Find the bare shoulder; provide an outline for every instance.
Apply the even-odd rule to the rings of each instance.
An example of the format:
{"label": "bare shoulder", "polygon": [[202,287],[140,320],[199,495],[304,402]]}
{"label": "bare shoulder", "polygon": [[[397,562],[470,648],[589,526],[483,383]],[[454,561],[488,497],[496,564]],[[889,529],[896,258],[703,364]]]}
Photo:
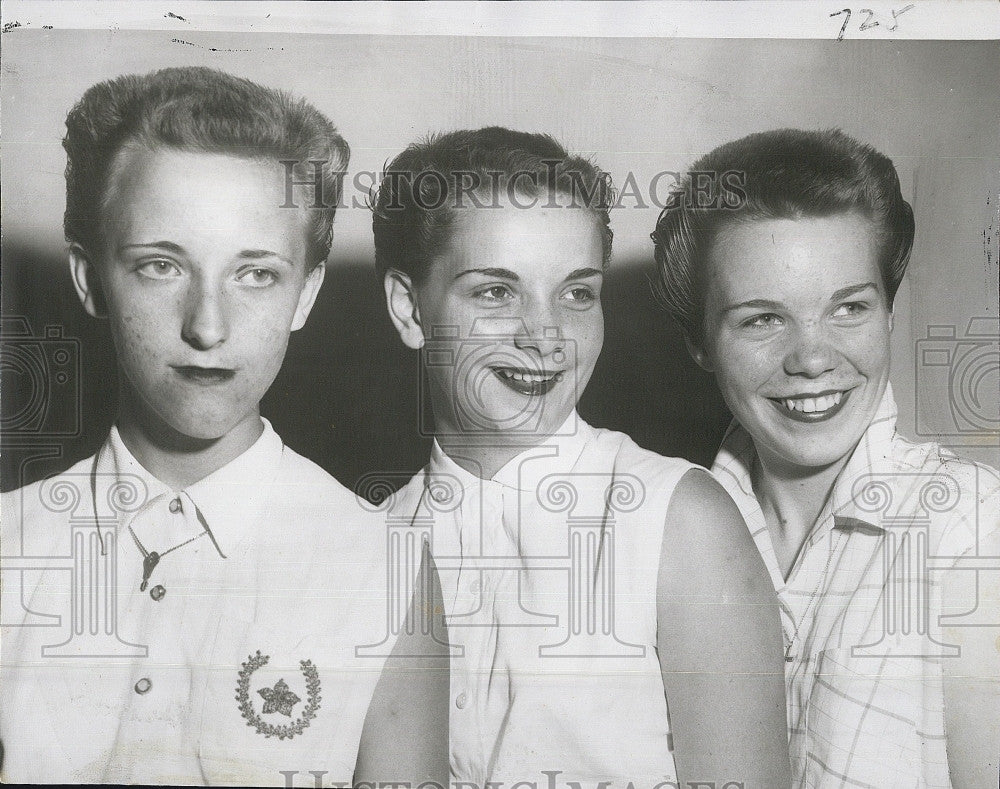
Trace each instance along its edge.
{"label": "bare shoulder", "polygon": [[743,518],[736,504],[718,481],[703,469],[693,468],[683,475],[675,489],[667,512],[666,533],[672,539],[690,543],[706,550],[715,551],[728,544],[752,543]]}
{"label": "bare shoulder", "polygon": [[745,590],[759,590],[773,595],[761,558],[738,507],[721,485],[705,470],[694,468],[687,472],[678,483],[667,511],[664,534],[661,568],[678,571],[667,574],[678,582],[695,583],[699,586],[723,582],[731,588],[739,587]]}

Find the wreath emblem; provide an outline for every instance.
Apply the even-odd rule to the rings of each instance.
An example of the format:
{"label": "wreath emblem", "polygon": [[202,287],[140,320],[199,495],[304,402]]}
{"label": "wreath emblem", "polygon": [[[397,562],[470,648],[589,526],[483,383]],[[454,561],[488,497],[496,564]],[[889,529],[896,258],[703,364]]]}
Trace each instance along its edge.
{"label": "wreath emblem", "polygon": [[[253,707],[250,696],[250,680],[253,673],[269,662],[269,657],[258,650],[241,664],[236,687],[236,698],[243,718],[261,734],[268,738],[277,737],[282,740],[301,734],[310,724],[320,706],[320,682],[317,670],[311,660],[300,661],[300,669],[306,681],[307,693],[307,703],[300,716],[290,724],[276,725],[265,722]],[[262,688],[257,691],[265,700],[263,713],[279,713],[291,718],[292,708],[302,700],[290,690],[282,678],[271,688]]]}

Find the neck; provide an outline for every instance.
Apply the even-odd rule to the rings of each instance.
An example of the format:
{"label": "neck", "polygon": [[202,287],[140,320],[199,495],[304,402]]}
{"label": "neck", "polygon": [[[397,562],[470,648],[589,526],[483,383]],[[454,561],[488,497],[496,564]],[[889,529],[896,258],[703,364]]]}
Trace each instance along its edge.
{"label": "neck", "polygon": [[437,436],[437,440],[443,451],[458,465],[470,473],[482,479],[490,479],[511,460],[526,450],[543,442],[548,436],[524,435],[522,441],[505,436],[505,443],[498,442],[495,436],[465,436],[450,434]]}
{"label": "neck", "polygon": [[519,454],[548,440],[561,426],[570,413],[554,424],[549,420],[536,431],[483,431],[475,433],[464,432],[448,410],[438,406],[447,399],[442,397],[432,399],[436,429],[435,437],[442,450],[459,466],[470,473],[483,479],[492,479],[498,471]]}
{"label": "neck", "polygon": [[132,409],[122,408],[119,412],[117,424],[123,443],[143,467],[161,482],[175,490],[182,490],[203,479],[229,463],[251,447],[264,430],[259,414],[254,413],[219,438],[203,439],[186,436],[158,420],[141,419]]}
{"label": "neck", "polygon": [[761,506],[783,576],[787,577],[802,546],[812,531],[838,476],[846,464],[849,455],[826,467],[802,469],[771,460],[759,453],[752,475],[754,492]]}

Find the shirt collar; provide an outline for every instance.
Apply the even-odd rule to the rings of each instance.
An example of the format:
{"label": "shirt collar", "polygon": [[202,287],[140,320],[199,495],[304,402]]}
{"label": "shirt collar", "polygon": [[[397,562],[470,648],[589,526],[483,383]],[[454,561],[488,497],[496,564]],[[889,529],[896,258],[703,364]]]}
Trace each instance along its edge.
{"label": "shirt collar", "polygon": [[831,493],[829,507],[834,519],[834,528],[858,531],[865,534],[879,535],[883,532],[881,508],[867,506],[874,490],[872,483],[884,484],[893,478],[892,448],[896,433],[897,410],[890,384],[886,388],[875,415],[844,468],[838,476]]}
{"label": "shirt collar", "polygon": [[[862,491],[868,478],[876,479],[890,471],[892,445],[896,434],[897,409],[891,386],[888,384],[872,420],[835,482],[829,500],[818,521],[819,528],[811,540],[824,531],[822,525],[879,537],[883,531],[879,514],[864,506]],[[733,494],[737,490],[741,497],[734,496],[748,521],[747,512],[748,507],[756,515],[759,509],[753,490],[751,472],[757,453],[749,433],[734,420],[727,431],[711,470]]]}
{"label": "shirt collar", "polygon": [[162,496],[185,494],[195,505],[218,547],[225,554],[227,546],[233,546],[246,536],[248,528],[258,521],[272,482],[280,466],[284,445],[268,420],[262,418],[263,431],[253,445],[223,467],[183,490],[173,490],[143,467],[125,445],[116,426],[112,427],[107,439],[95,458],[93,473],[93,495],[98,517],[103,521],[110,516],[117,529],[125,528],[148,503]]}
{"label": "shirt collar", "polygon": [[[596,431],[578,415],[575,409],[557,431],[536,444],[519,453],[494,474],[489,481],[510,489],[534,492],[542,478],[549,474],[567,472],[571,470]],[[462,490],[480,485],[485,481],[464,468],[445,452],[435,437],[427,470],[427,479],[442,476],[455,478]],[[526,462],[544,459],[544,462]]]}

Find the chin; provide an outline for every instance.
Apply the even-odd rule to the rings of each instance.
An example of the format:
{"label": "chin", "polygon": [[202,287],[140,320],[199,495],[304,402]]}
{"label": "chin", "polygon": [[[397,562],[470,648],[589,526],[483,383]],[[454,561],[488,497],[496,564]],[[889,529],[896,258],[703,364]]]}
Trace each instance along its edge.
{"label": "chin", "polygon": [[856,441],[849,444],[824,442],[816,442],[804,445],[800,442],[789,441],[786,439],[768,443],[768,451],[789,466],[801,469],[813,469],[818,471],[848,459],[856,445]]}
{"label": "chin", "polygon": [[163,416],[164,421],[176,434],[194,441],[205,442],[212,442],[224,438],[245,423],[249,414],[235,419],[232,414],[219,415],[203,414],[191,414]]}

